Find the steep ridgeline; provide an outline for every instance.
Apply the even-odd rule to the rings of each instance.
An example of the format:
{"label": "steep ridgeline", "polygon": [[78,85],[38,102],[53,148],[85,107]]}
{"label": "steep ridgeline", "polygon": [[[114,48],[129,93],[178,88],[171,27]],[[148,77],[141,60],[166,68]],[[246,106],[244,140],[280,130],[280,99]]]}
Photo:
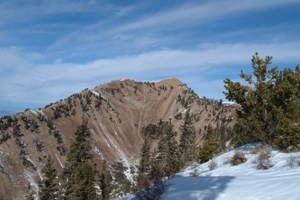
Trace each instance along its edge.
{"label": "steep ridgeline", "polygon": [[91,145],[97,165],[100,169],[104,160],[107,160],[108,168],[111,172],[115,172],[114,182],[126,177],[128,182],[133,182],[133,174],[139,162],[140,150],[145,139],[142,131],[144,127],[151,123],[156,123],[162,120],[172,123],[178,133],[177,140],[180,135],[180,127],[183,122],[185,114],[189,112],[196,131],[196,144],[200,146],[209,123],[213,128],[222,125],[228,128],[234,124],[234,106],[221,104],[222,102],[199,97],[183,83],[176,79],[170,79],[153,83],[145,82],[137,82],[130,80],[114,81],[102,86],[97,87],[91,90],[87,89],[58,102],[49,105],[38,111],[29,110],[12,116],[4,116],[0,120],[0,199],[24,199],[28,189],[37,190],[38,186],[37,181],[44,179],[41,172],[50,154],[54,162],[54,167],[61,172],[66,160],[66,156],[78,125],[82,122],[83,117],[88,120],[92,138]]}

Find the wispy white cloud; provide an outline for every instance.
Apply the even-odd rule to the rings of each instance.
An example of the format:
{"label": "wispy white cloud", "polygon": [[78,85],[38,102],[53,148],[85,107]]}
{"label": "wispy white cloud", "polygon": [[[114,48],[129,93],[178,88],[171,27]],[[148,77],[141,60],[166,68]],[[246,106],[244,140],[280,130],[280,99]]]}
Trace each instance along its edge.
{"label": "wispy white cloud", "polygon": [[[115,79],[129,77],[144,80],[150,77],[161,75],[161,77],[166,77],[173,76],[186,79],[199,73],[199,82],[201,82],[200,74],[204,74],[213,69],[218,75],[218,68],[223,68],[222,74],[225,68],[238,67],[239,69],[247,64],[254,52],[258,51],[264,55],[272,55],[276,58],[274,62],[282,62],[287,61],[296,62],[300,55],[299,42],[294,43],[272,44],[206,44],[195,50],[165,50],[149,52],[134,56],[125,56],[108,59],[102,59],[84,64],[68,63],[54,63],[45,65],[35,64],[31,70],[16,74],[14,76],[2,78],[0,88],[4,93],[6,99],[12,100],[21,98],[25,101],[32,102],[33,100],[43,103],[60,98],[86,87],[92,87],[110,79]],[[217,92],[212,84],[210,90],[208,85],[206,91],[215,91],[216,96],[222,96],[222,85],[216,86],[221,89]],[[24,62],[30,62],[25,59]]]}
{"label": "wispy white cloud", "polygon": [[272,1],[250,0],[228,0],[226,1],[222,0],[217,1],[206,1],[205,3],[189,4],[185,4],[168,11],[151,15],[137,21],[128,23],[116,29],[117,32],[121,32],[136,29],[151,28],[155,27],[164,28],[168,25],[168,28],[177,27],[182,27],[190,25],[194,26],[205,23],[210,23],[212,20],[223,17],[230,17],[242,12],[256,12],[260,10],[266,9],[299,3],[299,1],[295,0],[289,0],[285,1],[277,0]]}
{"label": "wispy white cloud", "polygon": [[[180,42],[175,30],[182,32],[181,34],[194,27],[200,30],[206,25],[216,21],[233,18],[238,15],[248,13],[254,14],[260,11],[274,8],[278,8],[299,4],[299,0],[289,0],[285,1],[277,0],[271,1],[249,0],[238,1],[238,0],[222,0],[217,1],[206,1],[202,3],[197,2],[191,3],[186,3],[160,11],[146,13],[132,20],[119,21],[112,17],[112,23],[107,24],[102,21],[97,22],[85,27],[84,29],[71,32],[71,33],[59,38],[48,47],[48,52],[58,52],[63,55],[67,54],[71,57],[77,57],[87,51],[93,52],[97,55],[102,55],[106,56],[106,53],[118,55],[119,54],[128,54],[128,52],[134,53],[143,51],[156,50],[160,48],[169,48],[176,45],[176,43],[180,43],[184,45],[188,39],[183,37]],[[206,39],[224,39],[228,34],[232,34],[232,30],[230,33],[225,32],[219,33],[215,32],[213,36],[207,35],[199,35],[198,42]],[[271,27],[266,27],[262,30],[245,30],[257,35],[263,31],[269,33]],[[274,30],[274,37],[283,30]],[[291,24],[281,28],[289,28]],[[132,10],[137,10],[137,6]],[[233,33],[238,34],[238,30]],[[164,32],[172,32],[166,34]],[[272,40],[271,36],[268,40]],[[243,34],[241,31],[239,35]]]}
{"label": "wispy white cloud", "polygon": [[26,69],[26,70],[30,69],[33,65],[35,63],[39,60],[42,59],[43,55],[39,53],[27,52],[22,48],[18,47],[10,47],[6,48],[0,48],[0,72],[7,70],[13,71],[17,70]]}

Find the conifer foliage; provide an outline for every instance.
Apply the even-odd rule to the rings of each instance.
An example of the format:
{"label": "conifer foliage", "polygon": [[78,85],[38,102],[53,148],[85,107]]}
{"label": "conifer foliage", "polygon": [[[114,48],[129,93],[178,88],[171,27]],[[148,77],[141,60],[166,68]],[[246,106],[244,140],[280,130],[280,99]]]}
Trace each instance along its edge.
{"label": "conifer foliage", "polygon": [[150,184],[150,168],[151,170],[150,161],[151,157],[150,156],[150,145],[148,139],[146,139],[143,144],[141,151],[141,155],[138,171],[138,175],[137,180],[138,188],[140,189],[148,187]]}
{"label": "conifer foliage", "polygon": [[[153,184],[157,184],[161,185],[161,179],[164,177],[168,177],[172,176],[178,172],[186,163],[195,159],[195,138],[196,136],[195,131],[190,114],[187,112],[183,123],[181,127],[181,131],[180,144],[177,143],[176,137],[177,133],[174,131],[174,127],[171,123],[171,121],[167,122],[161,120],[156,124],[150,124],[143,129],[145,140],[141,150],[141,155],[137,179],[137,189],[141,189],[149,187]],[[156,147],[152,152],[150,147],[153,143],[158,145],[153,145]]]}
{"label": "conifer foliage", "polygon": [[191,161],[195,159],[195,136],[196,138],[195,130],[194,126],[193,126],[191,117],[189,112],[187,112],[185,118],[184,117],[184,122],[181,128],[182,134],[180,140],[180,144],[179,148],[180,154],[180,158],[181,166],[183,166],[186,162]]}
{"label": "conifer foliage", "polygon": [[[84,120],[81,125],[79,125],[75,134],[75,141],[71,144],[66,163],[61,176],[58,175],[56,170],[53,166],[53,162],[50,156],[43,170],[44,178],[39,184],[40,188],[39,199],[44,200],[95,200],[99,199],[106,200],[108,199],[111,191],[111,179],[109,171],[106,168],[106,162],[103,163],[101,174],[99,175],[96,170],[96,164],[94,163],[90,145],[90,130],[87,121]],[[97,190],[97,182],[99,183],[100,189]]]}
{"label": "conifer foliage", "polygon": [[67,161],[66,166],[63,173],[64,187],[65,191],[64,192],[66,199],[91,200],[97,199],[96,197],[95,182],[94,177],[95,171],[94,166],[95,166],[90,152],[91,148],[89,142],[90,133],[87,121],[82,121],[84,122],[80,125],[75,133],[76,137],[75,136],[75,141],[70,148],[70,152],[67,157]]}
{"label": "conifer foliage", "polygon": [[40,200],[50,200],[57,199],[59,194],[59,189],[58,185],[57,172],[55,168],[53,166],[53,161],[50,156],[49,156],[46,164],[44,169],[42,171],[44,174],[44,179],[39,183],[40,191],[39,196]]}
{"label": "conifer foliage", "polygon": [[[171,176],[178,172],[180,168],[179,161],[179,146],[176,140],[176,133],[172,124],[168,122],[161,121],[156,124],[150,124],[144,128],[144,134],[146,138],[142,147],[141,152],[141,157],[138,172],[137,182],[138,184],[138,189],[145,188],[149,186],[153,183],[159,183],[162,177]],[[150,148],[153,141],[157,141],[157,149],[156,147],[152,153]]]}
{"label": "conifer foliage", "polygon": [[299,112],[300,106],[300,67],[298,66],[293,70],[287,68],[280,72],[276,67],[269,68],[273,57],[267,56],[264,59],[259,57],[257,53],[252,57],[252,65],[253,71],[252,75],[247,75],[242,71],[240,76],[247,84],[242,84],[238,82],[234,82],[229,79],[225,79],[226,98],[231,101],[234,101],[240,105],[241,109],[237,111],[238,121],[234,129],[235,134],[234,141],[239,145],[251,142],[260,142],[277,146],[286,150],[295,150],[300,148],[300,116]]}
{"label": "conifer foliage", "polygon": [[201,163],[203,163],[209,161],[213,156],[219,152],[218,146],[220,146],[220,144],[218,142],[218,138],[216,134],[216,133],[215,129],[214,131],[211,125],[209,125],[207,129],[207,131],[204,144],[201,146],[197,156],[198,161]]}
{"label": "conifer foliage", "polygon": [[152,163],[153,166],[151,170],[151,175],[154,177],[160,178],[166,176],[171,176],[175,174],[175,173],[179,171],[179,158],[178,145],[176,139],[175,141],[176,133],[173,129],[173,125],[169,123],[168,122],[165,128],[164,134],[160,140],[158,144],[157,150],[153,152],[153,156]]}
{"label": "conifer foliage", "polygon": [[111,186],[110,181],[111,183],[111,178],[110,174],[107,169],[107,165],[105,161],[103,164],[102,171],[100,177],[100,184],[101,194],[102,200],[108,200],[109,198],[109,197],[111,190]]}

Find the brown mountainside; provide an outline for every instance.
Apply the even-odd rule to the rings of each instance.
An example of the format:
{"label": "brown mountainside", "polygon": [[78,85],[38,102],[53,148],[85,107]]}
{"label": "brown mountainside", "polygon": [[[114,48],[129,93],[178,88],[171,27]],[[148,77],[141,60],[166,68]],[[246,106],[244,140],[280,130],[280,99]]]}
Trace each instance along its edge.
{"label": "brown mountainside", "polygon": [[197,133],[196,142],[199,146],[202,142],[204,133],[210,123],[214,128],[222,124],[230,128],[234,122],[234,106],[225,105],[221,102],[198,97],[187,85],[176,79],[169,79],[154,83],[146,82],[137,82],[130,80],[114,81],[102,86],[97,87],[91,90],[87,89],[66,99],[47,106],[43,109],[38,111],[29,110],[12,116],[7,116],[0,119],[0,199],[23,199],[30,185],[33,189],[37,189],[37,181],[43,178],[41,171],[49,154],[53,158],[56,169],[60,172],[64,165],[69,146],[74,138],[74,132],[84,117],[88,121],[92,136],[91,144],[96,159],[99,163],[105,159],[111,165],[119,161],[127,168],[125,175],[130,179],[130,167],[136,166],[139,160],[140,150],[144,140],[142,132],[143,127],[151,123],[156,123],[160,120],[171,121],[178,133],[177,137],[179,138],[181,125],[186,112],[190,112]]}

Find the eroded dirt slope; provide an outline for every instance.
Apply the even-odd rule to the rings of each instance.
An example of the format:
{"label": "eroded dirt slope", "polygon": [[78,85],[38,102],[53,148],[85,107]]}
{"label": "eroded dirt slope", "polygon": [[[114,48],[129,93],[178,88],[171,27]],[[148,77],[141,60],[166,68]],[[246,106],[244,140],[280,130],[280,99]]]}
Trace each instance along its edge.
{"label": "eroded dirt slope", "polygon": [[[23,199],[29,187],[37,190],[37,181],[43,178],[41,172],[49,154],[54,160],[55,166],[60,172],[63,168],[70,143],[73,141],[76,128],[84,118],[88,120],[92,137],[92,148],[98,163],[105,159],[111,165],[119,161],[126,167],[137,166],[141,147],[144,140],[142,132],[143,127],[151,123],[156,123],[160,120],[170,121],[178,132],[180,137],[180,127],[186,112],[190,112],[197,134],[196,143],[201,144],[205,130],[210,123],[214,127],[222,124],[229,128],[234,122],[234,106],[225,105],[221,102],[198,97],[187,85],[176,79],[168,79],[156,83],[145,82],[137,82],[130,80],[116,81],[91,89],[87,89],[58,102],[49,105],[38,111],[29,110],[12,116],[7,116],[0,119],[0,199]],[[127,178],[131,179],[127,172]]]}

